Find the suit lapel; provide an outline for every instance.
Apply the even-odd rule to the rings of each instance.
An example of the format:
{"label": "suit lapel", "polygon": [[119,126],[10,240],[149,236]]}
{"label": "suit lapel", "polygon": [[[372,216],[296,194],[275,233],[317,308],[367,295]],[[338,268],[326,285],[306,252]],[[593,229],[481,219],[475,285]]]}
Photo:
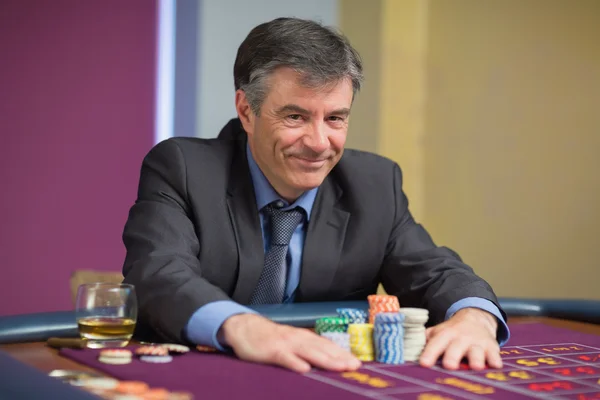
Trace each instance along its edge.
{"label": "suit lapel", "polygon": [[262,237],[262,233],[255,195],[247,160],[245,148],[247,140],[239,140],[236,154],[234,154],[230,176],[227,201],[228,210],[236,238],[239,261],[238,277],[232,298],[237,302],[243,304],[248,304],[262,272],[264,260],[264,247]]}
{"label": "suit lapel", "polygon": [[350,213],[339,207],[337,201],[342,192],[329,176],[322,184],[314,204],[311,217],[308,226],[303,253],[301,276],[298,292],[296,297],[297,301],[311,301],[325,297],[333,281],[335,274],[338,269]]}

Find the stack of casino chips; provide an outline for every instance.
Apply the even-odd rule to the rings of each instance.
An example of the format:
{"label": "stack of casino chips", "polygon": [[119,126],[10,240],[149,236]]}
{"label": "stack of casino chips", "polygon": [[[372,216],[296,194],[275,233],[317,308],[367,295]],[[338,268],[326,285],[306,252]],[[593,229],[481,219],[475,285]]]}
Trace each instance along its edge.
{"label": "stack of casino chips", "polygon": [[390,313],[377,313],[374,318],[373,339],[375,346],[376,355],[375,360],[378,362],[388,364],[401,364],[404,362],[403,351],[403,343],[404,331],[403,324],[405,316],[397,312]]}
{"label": "stack of casino chips", "polygon": [[400,309],[400,305],[397,297],[388,295],[370,295],[367,297],[369,304],[369,323],[373,324],[375,320],[375,316],[379,313],[397,313]]}
{"label": "stack of casino chips", "polygon": [[426,344],[425,325],[429,317],[427,309],[409,308],[401,308],[397,297],[388,295],[369,295],[368,299],[369,303],[368,320],[367,324],[367,313],[359,309],[341,308],[336,310],[339,317],[323,318],[316,321],[315,328],[316,333],[333,341],[341,347],[348,349],[361,361],[375,361],[387,364],[401,364],[407,361],[417,361]]}
{"label": "stack of casino chips", "polygon": [[334,317],[325,317],[316,320],[315,325],[315,332],[320,335],[325,332],[339,332],[344,333],[347,331],[348,321],[346,318]]}
{"label": "stack of casino chips", "polygon": [[332,341],[342,348],[349,352],[351,351],[350,344],[350,335],[346,332],[324,332],[319,335]]}
{"label": "stack of casino chips", "polygon": [[336,311],[339,317],[347,320],[349,324],[361,324],[366,323],[367,315],[364,311],[360,309],[348,308],[338,308]]}
{"label": "stack of casino chips", "polygon": [[399,311],[404,317],[403,327],[404,329],[404,336],[403,351],[405,361],[417,361],[419,358],[426,344],[426,330],[425,325],[429,318],[429,313],[427,309],[413,308],[403,308]]}
{"label": "stack of casino chips", "polygon": [[350,351],[350,339],[347,330],[349,321],[345,318],[337,317],[325,317],[317,320],[315,324],[315,332],[321,336],[331,340],[341,347],[349,351]]}
{"label": "stack of casino chips", "polygon": [[374,361],[375,357],[375,349],[373,341],[373,325],[365,323],[357,323],[348,325],[348,331],[351,351],[360,361]]}
{"label": "stack of casino chips", "polygon": [[98,361],[107,364],[119,365],[128,364],[132,363],[132,352],[127,349],[105,349],[100,351]]}
{"label": "stack of casino chips", "polygon": [[190,351],[189,347],[178,344],[164,343],[166,344],[154,345],[146,345],[140,346],[135,349],[135,353],[139,358],[140,361],[151,363],[168,363],[173,361],[173,355],[180,355],[188,353]]}

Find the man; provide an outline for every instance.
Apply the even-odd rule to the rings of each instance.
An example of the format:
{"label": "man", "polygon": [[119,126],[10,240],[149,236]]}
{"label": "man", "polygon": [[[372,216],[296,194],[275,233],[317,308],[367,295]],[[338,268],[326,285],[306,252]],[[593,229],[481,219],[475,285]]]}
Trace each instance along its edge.
{"label": "man", "polygon": [[367,299],[381,282],[388,293],[398,297],[402,306],[428,308],[432,325],[427,331],[428,341],[420,361],[423,366],[432,366],[442,354],[444,367],[454,370],[465,355],[474,369],[482,369],[486,362],[493,367],[501,367],[498,345],[509,338],[504,315],[491,288],[449,249],[435,245],[425,230],[412,219],[402,187],[401,169],[390,160],[369,153],[344,149],[352,102],[362,83],[362,66],[358,55],[344,37],[311,21],[281,18],[255,27],[240,46],[234,66],[235,102],[238,118],[229,122],[216,140],[186,138],[169,139],[155,146],[143,161],[137,201],[131,209],[123,237],[128,252],[123,269],[126,282],[135,284],[139,301],[139,319],[166,340],[203,344],[231,350],[242,359],[280,365],[303,373],[313,366],[337,371],[358,369],[360,362],[352,355],[331,342],[307,330],[275,324],[244,306],[250,304]]}

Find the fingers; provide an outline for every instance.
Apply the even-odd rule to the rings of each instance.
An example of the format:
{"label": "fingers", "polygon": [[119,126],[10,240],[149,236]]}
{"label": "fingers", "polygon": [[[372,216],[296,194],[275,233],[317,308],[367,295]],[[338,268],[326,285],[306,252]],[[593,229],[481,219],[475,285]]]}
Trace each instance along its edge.
{"label": "fingers", "polygon": [[343,368],[352,370],[357,369],[361,366],[361,362],[350,352],[342,348],[338,345],[331,341],[327,339],[316,336],[322,341],[322,345],[321,352],[325,354],[332,359],[337,360],[343,364]]}
{"label": "fingers", "polygon": [[294,347],[294,351],[297,355],[318,368],[337,371],[354,370],[358,369],[361,365],[360,361],[352,354],[330,340],[322,337],[311,332],[304,331],[298,336]]}
{"label": "fingers", "polygon": [[296,372],[303,373],[309,372],[311,368],[311,365],[300,357],[299,357],[294,353],[289,351],[288,352],[286,348],[282,348],[276,351],[270,361],[272,363],[284,367]]}
{"label": "fingers", "polygon": [[[471,346],[471,344],[468,340],[461,338],[456,338],[450,342],[445,352],[444,357],[442,363],[443,367],[450,370],[454,370],[458,369],[460,363],[463,358],[467,353],[470,347],[477,348],[477,346]],[[475,350],[476,357],[478,353]]]}
{"label": "fingers", "polygon": [[470,368],[474,370],[482,370],[486,368],[486,360],[490,368],[502,368],[502,361],[499,352],[499,348],[497,343],[491,341],[480,344],[473,343],[466,339],[459,338],[451,341],[445,353],[442,363],[443,367],[450,370],[454,370],[458,368],[463,358],[467,357]]}
{"label": "fingers", "polygon": [[485,368],[486,352],[483,348],[477,345],[472,345],[467,351],[467,355],[470,368],[474,370],[481,370]]}
{"label": "fingers", "polygon": [[[303,347],[296,355],[318,368],[334,371],[342,371],[355,370],[360,366],[360,362],[351,356],[332,354],[322,348],[314,347]],[[331,345],[338,346],[332,343]]]}
{"label": "fingers", "polygon": [[503,367],[502,358],[501,359],[500,353],[499,346],[495,345],[496,346],[490,346],[486,351],[486,358],[490,367],[495,368],[501,368]]}
{"label": "fingers", "polygon": [[[462,360],[467,357],[471,369],[476,370],[483,370],[486,366],[486,360],[491,368],[502,368],[502,361],[499,352],[499,348],[496,341],[490,340],[475,340],[467,336],[457,335],[451,330],[430,328],[425,332],[428,335],[427,344],[420,359],[420,364],[425,367],[432,367],[443,354],[442,366],[447,369],[452,370],[458,369]],[[439,328],[446,328],[440,325]]]}
{"label": "fingers", "polygon": [[425,348],[419,360],[421,365],[425,367],[432,367],[436,363],[439,358],[446,350],[453,337],[442,330],[439,334],[430,333],[430,338],[427,343]]}
{"label": "fingers", "polygon": [[430,327],[426,329],[425,333],[426,337],[426,341],[429,341],[432,336],[434,332],[434,327]]}

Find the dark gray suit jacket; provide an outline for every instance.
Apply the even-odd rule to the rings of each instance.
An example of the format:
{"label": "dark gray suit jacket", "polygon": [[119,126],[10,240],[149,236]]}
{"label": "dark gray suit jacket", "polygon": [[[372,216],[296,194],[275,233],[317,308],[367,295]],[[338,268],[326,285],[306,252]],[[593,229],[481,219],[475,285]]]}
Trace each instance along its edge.
{"label": "dark gray suit jacket", "polygon": [[[132,206],[123,234],[127,254],[123,269],[126,282],[134,284],[138,293],[140,323],[149,326],[165,340],[187,341],[182,332],[192,314],[200,307],[212,301],[229,299],[247,305],[261,274],[264,256],[260,221],[245,151],[245,135],[238,121],[232,120],[217,139],[173,138],[156,145],[143,160],[137,202]],[[319,188],[306,234],[300,281],[296,296],[297,302],[365,299],[367,295],[375,293],[380,281],[388,293],[398,296],[401,306],[429,308],[431,325],[443,321],[447,309],[455,302],[466,297],[487,298],[501,308],[491,287],[479,277],[451,249],[436,246],[424,228],[413,220],[402,187],[402,173],[397,164],[383,157],[355,150],[346,150],[340,161]]]}

